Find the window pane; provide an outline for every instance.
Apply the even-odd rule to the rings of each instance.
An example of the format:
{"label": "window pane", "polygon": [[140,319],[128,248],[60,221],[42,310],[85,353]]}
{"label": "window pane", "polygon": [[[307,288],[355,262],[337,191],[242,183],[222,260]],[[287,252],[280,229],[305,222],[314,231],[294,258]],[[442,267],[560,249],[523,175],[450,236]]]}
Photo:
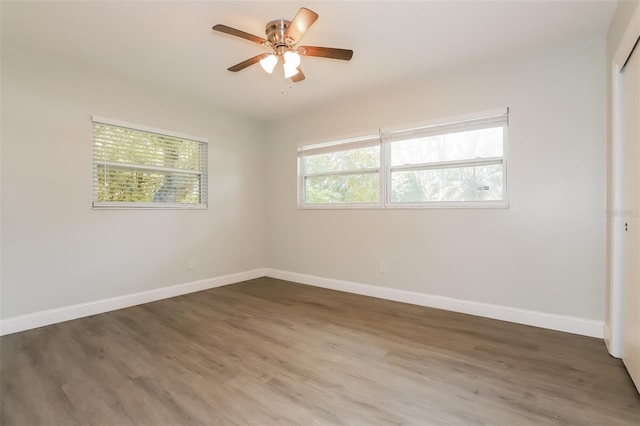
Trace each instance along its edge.
{"label": "window pane", "polygon": [[107,169],[99,170],[97,174],[98,182],[97,202],[142,202],[200,204],[201,175],[185,175],[173,173],[165,174],[143,171],[123,169]]}
{"label": "window pane", "polygon": [[503,199],[503,165],[499,164],[454,168],[402,171],[396,171],[392,173],[391,202],[436,202],[459,201],[499,201]]}
{"label": "window pane", "polygon": [[379,202],[379,177],[378,173],[369,173],[367,174],[332,176],[305,177],[306,203],[309,204],[348,203],[375,203]]}
{"label": "window pane", "polygon": [[317,173],[334,172],[354,170],[365,168],[378,168],[380,165],[380,146],[372,146],[368,147],[313,155],[304,157],[306,168],[306,173],[312,174]]}
{"label": "window pane", "polygon": [[393,142],[391,144],[391,166],[441,162],[482,158],[503,157],[503,127],[490,128],[439,135]]}

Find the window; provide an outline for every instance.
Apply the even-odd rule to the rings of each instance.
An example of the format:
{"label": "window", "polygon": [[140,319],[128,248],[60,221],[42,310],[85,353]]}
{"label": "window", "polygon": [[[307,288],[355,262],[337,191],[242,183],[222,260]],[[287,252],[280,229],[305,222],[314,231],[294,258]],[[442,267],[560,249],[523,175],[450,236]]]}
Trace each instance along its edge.
{"label": "window", "polygon": [[299,149],[299,163],[301,180],[300,187],[306,205],[350,204],[365,205],[375,205],[380,203],[380,142],[379,135],[340,142],[336,144],[315,145]]}
{"label": "window", "polygon": [[94,116],[93,121],[94,174],[93,185],[93,206],[98,208],[119,207],[169,208],[207,208],[207,143],[205,139],[145,127]]}
{"label": "window", "polygon": [[302,147],[298,151],[300,175],[300,207],[333,207],[337,205],[350,207],[506,207],[506,177],[505,150],[508,122],[508,110],[503,110],[478,117],[411,129],[386,132],[370,137]]}
{"label": "window", "polygon": [[506,139],[507,121],[506,114],[447,124],[433,126],[407,131],[389,133],[389,155],[390,203],[449,203],[472,202],[500,202],[504,200],[505,177],[504,168],[504,143]]}

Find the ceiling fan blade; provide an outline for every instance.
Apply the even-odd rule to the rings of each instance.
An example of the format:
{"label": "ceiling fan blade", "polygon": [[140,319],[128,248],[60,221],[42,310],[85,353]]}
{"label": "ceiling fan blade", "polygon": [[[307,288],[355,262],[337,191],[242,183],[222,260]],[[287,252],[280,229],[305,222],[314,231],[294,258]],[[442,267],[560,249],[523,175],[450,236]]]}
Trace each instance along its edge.
{"label": "ceiling fan blade", "polygon": [[297,68],[298,72],[298,73],[294,75],[291,79],[294,83],[297,82],[299,82],[305,79],[305,76],[300,67]]}
{"label": "ceiling fan blade", "polygon": [[288,44],[292,45],[298,42],[307,30],[318,18],[318,14],[306,8],[302,7],[291,22],[283,36],[283,40]]}
{"label": "ceiling fan blade", "polygon": [[270,55],[269,53],[265,53],[258,55],[248,59],[233,66],[228,68],[228,71],[235,72],[241,71],[249,66],[254,64],[258,62],[262,59]]}
{"label": "ceiling fan blade", "polygon": [[212,27],[213,30],[224,33],[234,36],[242,38],[259,44],[263,44],[267,43],[267,40],[251,34],[222,24],[219,24]]}
{"label": "ceiling fan blade", "polygon": [[353,55],[353,51],[348,49],[332,48],[327,47],[307,46],[302,46],[297,48],[298,53],[302,55],[309,56],[329,58],[349,61]]}

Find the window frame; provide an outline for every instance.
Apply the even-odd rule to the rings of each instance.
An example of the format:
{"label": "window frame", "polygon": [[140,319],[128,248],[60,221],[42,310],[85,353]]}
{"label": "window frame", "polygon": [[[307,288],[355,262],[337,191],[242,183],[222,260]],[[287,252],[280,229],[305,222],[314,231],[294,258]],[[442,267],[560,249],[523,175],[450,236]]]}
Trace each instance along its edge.
{"label": "window frame", "polygon": [[[92,139],[92,173],[93,177],[92,190],[92,208],[100,210],[105,209],[138,209],[203,210],[208,209],[208,139],[203,137],[128,122],[96,115],[91,115],[93,133]],[[120,163],[101,160],[97,159],[96,152],[95,127],[96,123],[139,131],[151,134],[186,140],[199,143],[201,169],[183,169],[132,163]],[[99,189],[98,180],[99,167],[103,165],[110,165],[114,168],[152,172],[168,173],[173,172],[186,175],[198,175],[200,182],[199,203],[136,202],[116,201],[97,201]]]}
{"label": "window frame", "polygon": [[[380,146],[380,157],[379,174],[380,182],[378,203],[338,203],[310,204],[306,203],[305,183],[304,154],[318,149],[329,151],[332,146],[347,145],[351,143],[357,144],[360,140],[373,138],[371,134],[365,136],[312,144],[305,144],[298,147],[298,184],[297,201],[299,209],[414,209],[437,208],[509,208],[507,169],[509,120],[509,108],[501,108],[478,113],[441,119],[409,126],[399,126],[388,129],[380,129],[378,135]],[[400,170],[428,170],[446,168],[454,168],[446,166],[461,166],[470,167],[501,163],[502,167],[502,199],[482,201],[431,201],[407,202],[391,201],[392,172]],[[413,133],[423,136],[429,136],[498,127],[503,127],[502,157],[447,161],[397,166],[391,166],[391,145],[396,134]],[[324,173],[325,176],[333,173]]]}

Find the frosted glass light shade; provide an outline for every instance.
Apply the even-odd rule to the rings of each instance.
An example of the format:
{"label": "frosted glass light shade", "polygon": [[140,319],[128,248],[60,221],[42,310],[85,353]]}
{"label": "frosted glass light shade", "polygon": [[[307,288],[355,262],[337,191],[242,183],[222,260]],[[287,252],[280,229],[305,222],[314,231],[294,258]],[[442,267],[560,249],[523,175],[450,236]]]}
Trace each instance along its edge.
{"label": "frosted glass light shade", "polygon": [[285,62],[283,66],[284,70],[284,74],[285,78],[289,78],[294,76],[294,75],[298,74],[299,70],[298,72],[297,66],[292,66],[289,62]]}
{"label": "frosted glass light shade", "polygon": [[278,58],[274,55],[272,54],[264,58],[259,61],[261,66],[267,73],[271,74],[273,71],[278,62]]}
{"label": "frosted glass light shade", "polygon": [[301,60],[300,56],[297,52],[291,51],[285,51],[284,56],[285,64],[289,64],[291,67],[296,68],[300,65]]}

